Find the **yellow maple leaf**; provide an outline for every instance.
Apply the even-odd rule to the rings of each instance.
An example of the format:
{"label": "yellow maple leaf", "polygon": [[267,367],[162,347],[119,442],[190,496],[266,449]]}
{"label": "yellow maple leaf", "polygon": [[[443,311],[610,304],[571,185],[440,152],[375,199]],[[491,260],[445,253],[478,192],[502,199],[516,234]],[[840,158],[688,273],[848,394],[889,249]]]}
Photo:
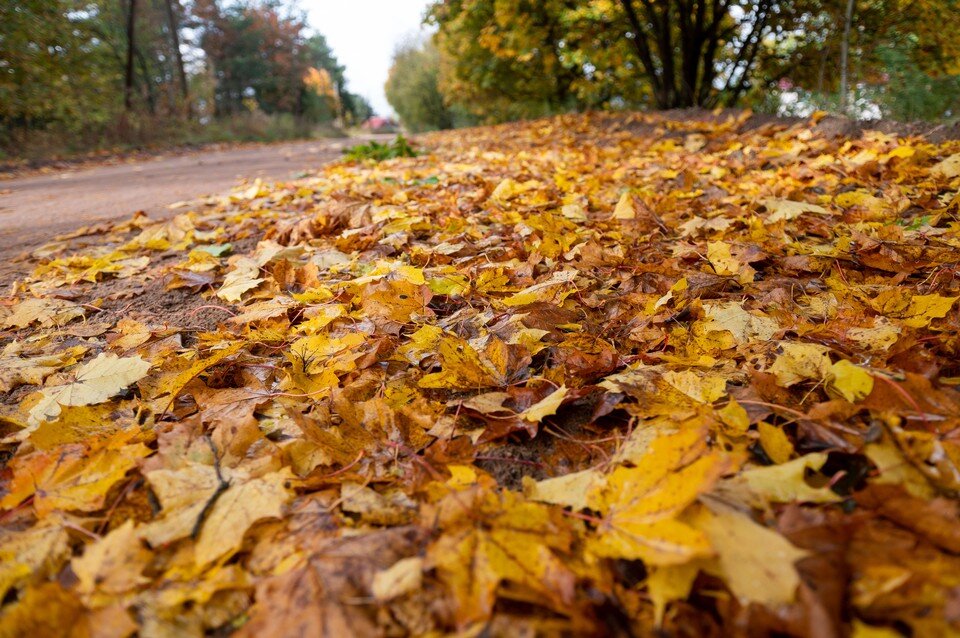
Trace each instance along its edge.
{"label": "yellow maple leaf", "polygon": [[796,218],[805,213],[814,213],[824,215],[830,215],[830,211],[819,205],[782,199],[770,198],[761,201],[770,213],[765,221],[768,223],[775,223],[781,221],[788,221]]}
{"label": "yellow maple leaf", "polygon": [[949,156],[939,162],[930,169],[931,174],[942,176],[949,179],[960,176],[960,152]]}
{"label": "yellow maple leaf", "polygon": [[831,362],[828,354],[830,349],[818,344],[790,342],[781,342],[779,346],[782,352],[768,370],[775,375],[779,385],[788,387],[804,380],[822,380],[831,369]]}
{"label": "yellow maple leaf", "polygon": [[532,405],[521,413],[521,418],[532,423],[538,423],[548,416],[555,414],[564,400],[568,391],[565,386],[561,386],[536,403]]}
{"label": "yellow maple leaf", "polygon": [[387,279],[364,287],[360,305],[367,316],[375,320],[381,319],[398,323],[408,323],[417,316],[432,315],[432,311],[427,307],[431,297],[430,288],[423,284],[417,284],[404,279]]}
{"label": "yellow maple leaf", "polygon": [[807,552],[798,549],[777,533],[756,523],[749,517],[728,507],[717,504],[710,509],[702,508],[695,522],[696,528],[709,538],[709,545],[716,554],[716,572],[722,577],[733,592],[744,604],[754,602],[774,607],[778,605],[793,602],[800,579],[793,563],[807,556]]}
{"label": "yellow maple leaf", "polygon": [[101,353],[94,359],[84,364],[77,370],[74,382],[68,384],[46,388],[42,392],[42,397],[29,412],[29,422],[35,424],[55,418],[61,413],[61,406],[78,406],[91,405],[103,402],[122,391],[145,376],[152,364],[138,356],[121,358],[111,353]]}
{"label": "yellow maple leaf", "polygon": [[220,485],[214,466],[189,461],[183,467],[158,469],[149,471],[145,475],[160,506],[159,515],[153,520],[138,529],[139,535],[155,547],[184,538],[192,534],[196,525],[209,501],[217,491]]}
{"label": "yellow maple leaf", "polygon": [[76,363],[78,359],[87,349],[81,345],[68,348],[49,354],[38,354],[34,356],[23,356],[19,342],[10,342],[0,352],[0,393],[8,392],[18,386],[26,384],[37,385],[42,384],[45,379],[62,368]]}
{"label": "yellow maple leaf", "polygon": [[663,379],[672,386],[693,400],[703,403],[712,403],[726,394],[726,388],[727,378],[723,375],[697,370],[686,370],[684,371],[668,371],[663,374]]}
{"label": "yellow maple leaf", "polygon": [[707,331],[729,331],[737,344],[747,343],[754,339],[765,341],[771,338],[779,329],[779,325],[773,318],[750,313],[738,301],[729,302],[707,302],[703,304],[706,320],[698,325]]}
{"label": "yellow maple leaf", "polygon": [[546,279],[538,283],[528,287],[502,300],[502,303],[508,306],[521,306],[536,303],[548,303],[559,304],[573,291],[565,287],[560,289],[561,285],[573,282],[577,275],[577,271],[569,270],[556,272]]}
{"label": "yellow maple leaf", "polygon": [[739,259],[732,254],[730,244],[720,241],[709,241],[707,247],[707,257],[717,275],[726,276],[736,276],[740,283],[748,283],[754,280],[756,272],[749,264]]}
{"label": "yellow maple leaf", "polygon": [[603,522],[591,544],[592,552],[602,556],[642,560],[651,565],[669,565],[680,564],[710,553],[710,546],[704,534],[676,517],[709,489],[729,466],[719,453],[705,453],[705,431],[693,429],[656,438],[635,467],[619,467],[608,476],[604,485],[589,497],[591,508],[603,513]]}
{"label": "yellow maple leaf", "polygon": [[746,499],[751,505],[755,504],[759,506],[772,502],[779,503],[806,502],[819,503],[841,501],[842,497],[836,494],[828,486],[813,487],[806,482],[807,470],[818,471],[828,459],[826,453],[812,453],[775,465],[745,469],[737,476],[724,482],[729,486],[743,486],[757,499]]}
{"label": "yellow maple leaf", "polygon": [[84,309],[76,304],[65,300],[54,298],[31,298],[19,302],[14,308],[12,314],[4,318],[3,327],[24,328],[34,323],[38,323],[43,326],[57,326],[64,325],[77,318],[84,316]]}
{"label": "yellow maple leaf", "polygon": [[435,569],[440,580],[451,591],[455,604],[455,615],[458,626],[463,627],[473,622],[485,620],[492,613],[499,586],[504,580],[520,586],[547,605],[560,610],[573,602],[575,576],[558,555],[569,550],[573,537],[567,526],[557,512],[544,505],[526,502],[518,495],[508,492],[497,495],[479,487],[449,495],[439,505],[438,518],[442,533],[427,550],[426,565]]}
{"label": "yellow maple leaf", "polygon": [[215,501],[204,521],[195,548],[195,560],[198,566],[203,566],[236,552],[241,546],[246,532],[255,522],[269,518],[281,518],[283,505],[293,496],[286,486],[290,478],[287,472],[274,472],[258,478],[233,477],[233,482]]}
{"label": "yellow maple leaf", "polygon": [[420,590],[422,585],[424,559],[420,557],[408,557],[400,560],[387,569],[377,572],[374,576],[371,588],[372,593],[377,601],[384,602]]}
{"label": "yellow maple leaf", "polygon": [[28,581],[37,581],[53,575],[70,556],[69,538],[65,529],[55,517],[51,517],[48,521],[23,530],[0,529],[0,596],[5,596],[10,589]]}
{"label": "yellow maple leaf", "polygon": [[762,421],[757,426],[761,446],[763,450],[772,461],[779,464],[787,462],[794,454],[794,446],[782,428]]}
{"label": "yellow maple leaf", "polygon": [[884,291],[875,298],[869,301],[870,306],[883,315],[899,319],[907,326],[917,328],[927,327],[934,319],[945,317],[959,297],[948,297],[935,294],[923,295],[914,295],[908,290],[897,288],[892,288]]}
{"label": "yellow maple leaf", "polygon": [[33,506],[38,516],[42,517],[57,509],[67,511],[95,511],[103,507],[107,494],[111,487],[123,478],[129,470],[134,468],[139,460],[152,452],[142,443],[125,444],[131,433],[121,432],[94,451],[81,444],[66,445],[49,451],[40,451],[16,457],[9,462],[8,468],[14,475],[7,487],[8,491],[0,501],[0,508],[12,508],[33,496]]}
{"label": "yellow maple leaf", "polygon": [[862,368],[845,359],[842,359],[832,364],[826,376],[828,388],[833,390],[848,401],[853,402],[864,398],[870,394],[874,385],[874,380],[872,375]]}
{"label": "yellow maple leaf", "polygon": [[150,581],[141,574],[151,559],[151,554],[142,543],[137,533],[133,520],[128,520],[120,526],[110,531],[106,536],[86,546],[82,555],[73,559],[71,566],[79,581],[78,591],[88,596],[97,595],[116,595],[131,591]]}
{"label": "yellow maple leaf", "polygon": [[178,361],[182,368],[163,374],[157,381],[148,388],[144,395],[158,401],[162,410],[169,408],[187,384],[199,375],[228,357],[237,353],[245,344],[240,341],[228,343],[217,349],[209,357],[198,359],[185,365]]}
{"label": "yellow maple leaf", "polygon": [[422,388],[478,389],[486,387],[503,385],[506,361],[500,347],[491,348],[490,354],[494,356],[482,360],[479,352],[467,341],[451,335],[444,335],[437,347],[437,353],[442,367],[442,371],[424,375],[417,384]]}
{"label": "yellow maple leaf", "polygon": [[673,601],[686,599],[691,591],[694,581],[700,570],[700,566],[696,560],[689,563],[656,567],[650,568],[646,583],[648,591],[654,605],[654,622],[659,627],[662,623],[667,604]]}
{"label": "yellow maple leaf", "polygon": [[231,257],[232,267],[225,277],[222,286],[217,292],[217,296],[229,302],[239,302],[245,293],[259,286],[265,279],[259,277],[260,271],[260,264],[254,259],[242,256]]}
{"label": "yellow maple leaf", "polygon": [[629,192],[624,192],[620,198],[616,206],[612,216],[612,219],[622,220],[635,219],[637,214],[635,196]]}

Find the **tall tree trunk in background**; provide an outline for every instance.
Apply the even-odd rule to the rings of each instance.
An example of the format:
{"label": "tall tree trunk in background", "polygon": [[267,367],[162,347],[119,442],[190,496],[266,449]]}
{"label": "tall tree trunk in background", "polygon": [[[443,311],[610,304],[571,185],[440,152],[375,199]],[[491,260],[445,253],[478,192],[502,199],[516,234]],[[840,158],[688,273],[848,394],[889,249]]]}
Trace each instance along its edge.
{"label": "tall tree trunk in background", "polygon": [[126,111],[132,110],[132,100],[134,80],[135,29],[136,13],[137,0],[129,0],[127,16],[127,25],[126,29],[127,41],[126,64],[124,86],[124,107]]}
{"label": "tall tree trunk in background", "polygon": [[169,28],[171,33],[173,48],[177,70],[181,87],[181,94],[187,114],[190,115],[192,111],[189,96],[189,92],[182,54],[180,49],[179,26],[179,13],[174,10],[174,2],[176,1],[179,10],[179,0],[166,0],[165,4],[166,6]]}
{"label": "tall tree trunk in background", "polygon": [[631,0],[621,0],[621,4],[628,19],[633,35],[631,41],[641,62],[643,68],[651,84],[654,100],[658,108],[669,108],[666,97],[666,91],[651,53],[646,37],[645,31],[633,6]]}
{"label": "tall tree trunk in background", "polygon": [[840,110],[842,114],[846,115],[848,110],[849,75],[849,66],[848,59],[850,34],[852,23],[854,4],[854,0],[847,0],[843,34],[841,45],[841,59],[840,63],[841,67],[840,90]]}
{"label": "tall tree trunk in background", "polygon": [[[776,7],[775,0],[754,0],[751,10],[732,24],[728,24],[732,0],[638,0],[619,0],[628,26],[626,35],[640,63],[639,67],[650,84],[656,108],[714,107],[721,97],[734,104],[750,86],[749,80]],[[728,64],[726,81],[723,87],[713,86],[717,76],[716,55],[724,47],[731,49],[732,61]]]}
{"label": "tall tree trunk in background", "polygon": [[154,88],[154,81],[150,73],[146,58],[137,47],[135,53],[144,87],[144,91],[147,99],[148,108],[151,115],[156,115],[157,100]]}

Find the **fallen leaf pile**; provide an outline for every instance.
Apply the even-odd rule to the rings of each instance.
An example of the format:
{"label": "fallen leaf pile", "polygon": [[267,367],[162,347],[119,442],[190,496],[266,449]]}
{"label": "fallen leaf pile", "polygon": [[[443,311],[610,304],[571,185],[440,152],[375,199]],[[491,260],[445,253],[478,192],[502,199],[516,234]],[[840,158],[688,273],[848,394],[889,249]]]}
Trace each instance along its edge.
{"label": "fallen leaf pile", "polygon": [[960,303],[960,145],[868,132],[856,138],[832,137],[813,121],[764,123],[746,115],[687,119],[595,113],[422,137],[419,158],[340,162],[296,182],[250,184],[166,221],[133,220],[80,232],[34,252],[34,269],[0,306],[0,635],[96,637],[390,635],[944,636],[960,634]]}

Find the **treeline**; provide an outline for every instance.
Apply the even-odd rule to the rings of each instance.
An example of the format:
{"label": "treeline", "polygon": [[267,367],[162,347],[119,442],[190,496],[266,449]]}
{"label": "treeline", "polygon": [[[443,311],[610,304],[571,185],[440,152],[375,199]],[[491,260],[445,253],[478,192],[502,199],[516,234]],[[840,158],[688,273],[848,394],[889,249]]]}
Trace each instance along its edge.
{"label": "treeline", "polygon": [[305,18],[293,0],[246,0],[228,3],[221,0],[17,0],[0,3],[0,147],[13,156],[52,150],[69,150],[128,143],[181,140],[290,137],[307,133],[316,125],[345,126],[365,120],[372,113],[368,102],[347,90],[345,75],[322,35],[309,33]]}
{"label": "treeline", "polygon": [[492,122],[586,109],[744,106],[782,114],[802,114],[820,108],[859,117],[887,117],[900,120],[954,118],[960,109],[960,0],[511,0],[442,0],[433,3],[424,21],[436,30],[430,40],[406,45],[397,52],[386,88],[388,98],[408,127],[417,130],[448,127],[459,122]]}

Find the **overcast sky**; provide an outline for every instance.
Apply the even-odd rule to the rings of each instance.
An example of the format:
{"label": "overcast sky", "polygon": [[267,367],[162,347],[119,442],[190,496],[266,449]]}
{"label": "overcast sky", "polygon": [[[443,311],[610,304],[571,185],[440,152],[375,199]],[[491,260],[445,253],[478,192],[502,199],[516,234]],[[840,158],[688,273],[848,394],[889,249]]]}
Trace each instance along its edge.
{"label": "overcast sky", "polygon": [[395,47],[403,40],[420,32],[423,14],[430,0],[301,0],[301,6],[308,11],[308,22],[312,28],[324,35],[340,63],[345,66],[350,91],[361,95],[368,99],[378,114],[387,114],[392,112],[385,98],[383,89]]}

